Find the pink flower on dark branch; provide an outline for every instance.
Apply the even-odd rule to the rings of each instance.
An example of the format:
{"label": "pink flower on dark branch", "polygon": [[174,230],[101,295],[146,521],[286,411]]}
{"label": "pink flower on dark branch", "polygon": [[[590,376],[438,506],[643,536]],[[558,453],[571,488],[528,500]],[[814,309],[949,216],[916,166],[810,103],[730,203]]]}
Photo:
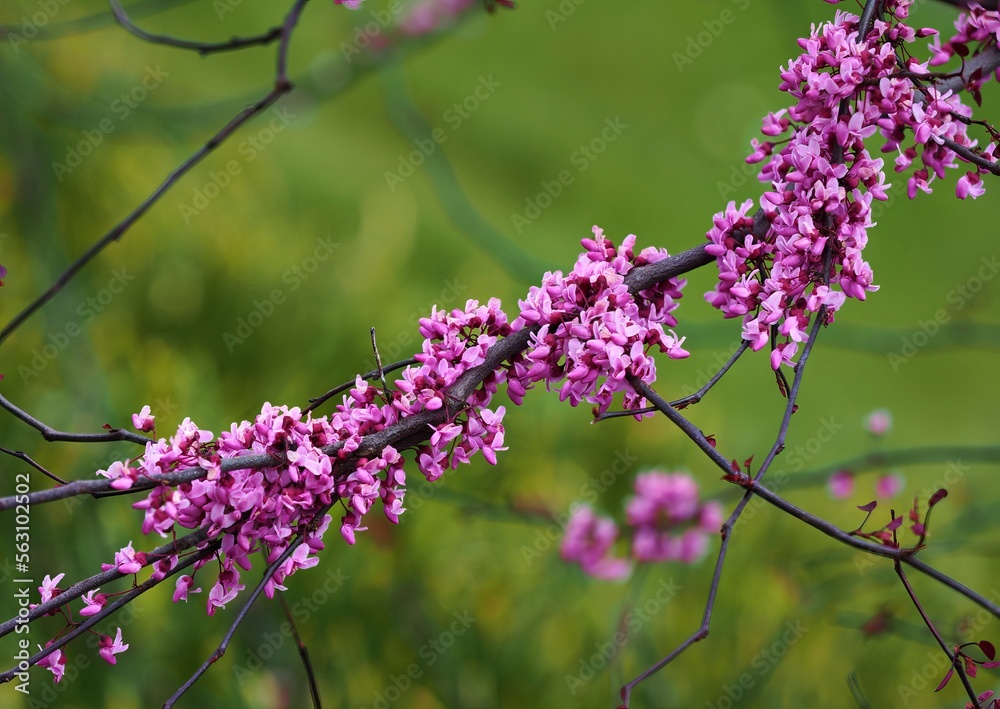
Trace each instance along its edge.
{"label": "pink flower on dark branch", "polygon": [[113,665],[117,662],[115,655],[116,655],[128,649],[129,645],[122,643],[122,629],[119,627],[114,639],[106,635],[101,636],[99,644],[99,653],[104,660]]}

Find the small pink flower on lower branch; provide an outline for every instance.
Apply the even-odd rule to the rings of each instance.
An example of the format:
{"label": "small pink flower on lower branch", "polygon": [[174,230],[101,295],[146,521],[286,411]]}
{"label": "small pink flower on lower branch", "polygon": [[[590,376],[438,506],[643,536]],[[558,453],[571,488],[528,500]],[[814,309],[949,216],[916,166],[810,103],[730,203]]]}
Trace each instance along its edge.
{"label": "small pink flower on lower branch", "polygon": [[[36,664],[40,667],[50,670],[54,676],[54,682],[58,683],[65,673],[66,657],[62,649],[58,649],[42,659]],[[53,643],[50,641],[45,644],[47,648]],[[39,645],[40,650],[44,649]]]}
{"label": "small pink flower on lower branch", "polygon": [[107,601],[107,596],[104,594],[99,594],[96,592],[100,589],[95,589],[83,595],[83,600],[86,606],[80,611],[80,615],[85,617],[94,615],[100,612],[103,608]]}
{"label": "small pink flower on lower branch", "polygon": [[116,660],[115,655],[128,649],[129,645],[122,643],[122,629],[119,627],[114,639],[107,635],[101,636],[99,647],[99,653],[109,664],[116,665]]}
{"label": "small pink flower on lower branch", "polygon": [[177,580],[175,586],[175,590],[172,601],[176,603],[181,600],[188,601],[187,597],[189,593],[199,593],[203,590],[201,588],[193,589],[190,587],[194,585],[194,577],[187,575],[182,575]]}
{"label": "small pink flower on lower branch", "polygon": [[56,586],[65,575],[64,573],[60,573],[54,578],[50,578],[49,574],[44,577],[42,584],[39,588],[42,603],[48,602],[54,597],[58,596],[63,591]]}
{"label": "small pink flower on lower branch", "polygon": [[137,552],[133,549],[131,539],[129,544],[115,554],[115,564],[102,564],[102,570],[107,571],[113,568],[124,574],[135,574],[139,572],[146,561],[146,556],[145,552]]}

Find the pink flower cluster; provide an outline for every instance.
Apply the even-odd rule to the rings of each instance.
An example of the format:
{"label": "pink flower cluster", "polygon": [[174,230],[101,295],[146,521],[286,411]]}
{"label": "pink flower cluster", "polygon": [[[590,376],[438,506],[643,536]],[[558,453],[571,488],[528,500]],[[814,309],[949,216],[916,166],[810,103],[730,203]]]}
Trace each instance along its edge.
{"label": "pink flower cluster", "polygon": [[[322,512],[339,500],[345,510],[339,531],[351,545],[366,513],[380,500],[386,517],[395,524],[403,510],[406,480],[401,453],[388,445],[373,457],[358,457],[341,464],[355,454],[363,438],[420,411],[441,409],[447,402],[447,391],[463,373],[483,362],[485,352],[510,329],[496,299],[484,307],[471,300],[464,311],[437,312],[419,322],[425,341],[416,366],[407,367],[387,401],[382,390],[359,378],[332,416],[315,418],[295,408],[266,404],[253,422],[243,421],[216,437],[186,419],[172,438],[147,443],[145,454],[133,464],[117,463],[98,473],[112,479],[113,488],[129,489],[137,479],[197,467],[207,470],[205,477],[174,486],[160,485],[133,507],[145,510],[143,533],[171,534],[176,526],[207,531],[209,537],[222,536],[219,579],[208,594],[208,613],[223,607],[243,589],[239,571],[251,569],[250,554],[260,551],[271,564],[283,553],[296,535],[305,533],[304,541],[274,574],[264,589],[269,598],[294,571],[315,565],[331,517]],[[418,449],[417,464],[429,481],[439,478],[446,468],[455,468],[480,451],[492,465],[503,448],[503,407],[487,408],[505,373],[493,373],[465,402],[470,407],[432,431],[428,443]],[[222,471],[221,462],[246,455],[271,455],[282,461],[274,466]],[[145,554],[133,552],[131,544],[117,553],[113,567],[126,574],[136,574],[146,562]],[[178,580],[175,600],[186,599],[195,581],[184,575]],[[137,426],[152,426],[147,408],[133,419]]]}
{"label": "pink flower cluster", "polygon": [[637,254],[632,251],[637,237],[629,235],[617,249],[596,225],[593,229],[594,239],[583,239],[585,250],[570,273],[564,276],[561,271],[545,273],[541,287],[532,287],[526,299],[519,302],[521,315],[511,324],[516,331],[526,326],[538,326],[525,359],[516,361],[509,376],[508,389],[512,400],[519,404],[525,390],[535,382],[544,381],[548,387],[561,382],[560,400],[569,400],[574,407],[584,399],[596,405],[595,414],[606,412],[616,392],[624,391],[624,409],[640,408],[646,403],[625,380],[630,373],[649,384],[656,380],[656,365],[649,351],[654,348],[676,360],[689,355],[682,347],[685,338],[664,331],[663,325],[674,326],[678,323],[672,313],[677,307],[685,279],[669,279],[633,296],[623,280],[632,268],[668,258],[666,249],[647,248]]}
{"label": "pink flower cluster", "polygon": [[[268,564],[274,563],[300,535],[303,541],[267,581],[264,589],[269,598],[295,570],[315,566],[331,516],[325,511],[338,502],[344,507],[340,530],[347,543],[354,544],[365,516],[378,501],[393,524],[405,510],[406,478],[402,453],[387,445],[373,457],[357,455],[363,439],[418,413],[448,408],[458,412],[430,429],[427,442],[416,449],[416,466],[430,482],[479,453],[492,465],[504,447],[503,406],[488,408],[501,384],[516,404],[535,382],[562,383],[561,396],[575,405],[584,397],[606,410],[615,392],[626,390],[625,407],[643,405],[624,380],[628,371],[652,383],[656,367],[647,350],[655,347],[674,358],[687,356],[677,336],[663,332],[662,324],[672,325],[683,280],[673,279],[632,296],[623,279],[632,268],[666,258],[666,250],[647,249],[633,254],[635,237],[630,235],[618,249],[595,226],[593,239],[582,240],[586,250],[570,274],[547,273],[542,287],[532,289],[517,320],[510,325],[496,298],[483,305],[470,299],[464,310],[438,311],[420,320],[421,350],[389,393],[360,379],[329,418],[266,403],[255,420],[232,425],[218,437],[185,418],[172,437],[149,442],[139,459],[114,463],[97,474],[109,478],[114,489],[127,490],[143,479],[201,467],[205,476],[174,485],[160,484],[133,506],[144,511],[143,534],[174,535],[176,528],[205,529],[209,540],[220,539],[217,577],[206,598],[209,616],[242,592],[241,572],[251,569],[251,555],[260,552]],[[527,352],[488,374],[464,401],[455,401],[449,390],[466,372],[483,364],[488,351],[502,338],[526,327],[536,327]],[[178,564],[178,554],[155,560],[128,543],[104,569],[134,575],[151,562],[154,580],[163,578]],[[636,555],[641,560],[697,556],[695,540],[688,538],[675,550],[668,539],[641,542]],[[193,574],[178,577],[173,598],[176,603],[196,592],[194,574],[210,561],[207,557],[192,564]],[[230,460],[249,455],[270,456],[278,462],[269,466],[227,470]],[[84,596],[83,616],[101,613],[108,596],[92,591]],[[147,406],[132,418],[138,429],[152,432],[156,424]],[[658,528],[651,518],[649,524],[636,523],[644,540]],[[113,653],[126,647],[110,639],[101,648]],[[55,671],[59,661],[51,658],[47,666]]]}
{"label": "pink flower cluster", "polygon": [[614,556],[614,547],[620,531],[612,519],[597,517],[589,506],[583,505],[574,508],[561,544],[561,555],[565,561],[579,563],[586,574],[597,578],[610,579],[623,578],[631,572],[632,562],[651,563],[674,561],[690,564],[701,560],[707,551],[709,536],[719,533],[723,517],[721,505],[714,501],[701,503],[697,484],[688,473],[667,473],[654,471],[636,476],[634,483],[634,496],[627,502],[625,521],[631,532],[631,560]]}
{"label": "pink flower cluster", "polygon": [[[115,639],[92,631],[98,638],[99,655],[107,662],[113,665],[117,662],[115,655],[128,649],[129,645],[122,642],[122,629],[118,627]],[[43,667],[53,673],[54,682],[58,683],[65,674],[67,657],[61,648],[54,651],[38,662],[38,666]],[[43,578],[42,585],[38,587],[41,602],[46,603],[59,595],[64,591],[57,586],[65,574],[60,573],[53,578],[47,575]],[[95,601],[94,590],[84,596],[88,606],[81,613],[82,617],[92,615],[98,611],[89,611],[95,603],[99,611],[106,601],[106,597],[100,593]],[[48,641],[44,648],[39,644],[40,651],[51,646],[53,641]],[[55,615],[56,611],[51,611],[48,615]],[[38,604],[31,604],[32,609]]]}
{"label": "pink flower cluster", "polygon": [[[747,163],[766,161],[759,178],[772,185],[759,202],[769,226],[762,239],[752,234],[751,200],[738,207],[732,202],[715,217],[706,252],[716,257],[720,279],[706,299],[728,317],[743,317],[743,336],[756,351],[768,344],[773,329],[784,340],[772,347],[771,367],[792,363],[813,314],[825,306],[827,323],[848,297],[864,300],[867,292],[877,291],[869,265],[863,258],[873,199],[886,200],[883,160],[871,158],[865,142],[878,132],[883,137],[885,151],[899,150],[895,171],[907,170],[919,153],[925,167],[916,170],[907,183],[911,199],[918,188],[929,193],[930,173],[942,178],[945,168],[954,168],[956,154],[942,143],[947,138],[964,147],[974,146],[961,119],[972,113],[955,95],[932,88],[920,89],[914,79],[928,74],[927,66],[909,58],[905,70],[897,64],[896,48],[933,33],[933,29],[916,31],[904,23],[911,0],[894,0],[884,4],[889,20],[876,19],[868,34],[860,36],[857,16],[839,11],[833,22],[814,27],[810,37],[798,41],[804,52],[782,69],[780,89],[796,99],[796,104],[764,117],[762,132],[771,138],[791,132],[783,141],[753,142],[754,150]],[[981,194],[977,173],[970,173],[959,182],[959,196]],[[904,150],[900,147],[909,131],[915,144]],[[994,145],[986,153],[992,160]]]}
{"label": "pink flower cluster", "polygon": [[[944,44],[940,44],[940,37],[934,37],[929,48],[935,53],[930,62],[932,66],[942,65],[957,54],[967,56],[973,53],[973,49],[978,45],[980,49],[990,45],[995,46],[1000,42],[1000,11],[984,9],[973,1],[967,11],[960,13],[954,24],[957,33]],[[978,89],[988,76],[974,82],[970,88]],[[1000,81],[1000,68],[995,73],[996,78]]]}

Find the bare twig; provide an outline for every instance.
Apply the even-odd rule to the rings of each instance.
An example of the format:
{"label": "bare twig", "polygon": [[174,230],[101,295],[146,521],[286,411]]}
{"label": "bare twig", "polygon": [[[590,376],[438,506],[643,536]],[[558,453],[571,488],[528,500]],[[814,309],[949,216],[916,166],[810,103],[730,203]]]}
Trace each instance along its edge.
{"label": "bare twig", "polygon": [[708,637],[711,618],[721,579],[722,570],[734,525],[746,506],[750,498],[750,493],[744,495],[733,512],[724,524],[721,530],[722,541],[716,562],[701,623],[692,634],[665,657],[647,669],[623,686],[620,693],[624,709],[628,709],[630,696],[634,687],[668,665],[672,661],[694,644]]}
{"label": "bare twig", "polygon": [[4,447],[0,447],[0,452],[2,452],[13,457],[23,460],[46,476],[60,484],[66,484],[66,481],[49,471],[35,461],[23,451],[13,451]]}
{"label": "bare twig", "polygon": [[152,439],[124,429],[112,428],[103,433],[92,433],[88,434],[63,432],[55,430],[18,407],[0,394],[0,408],[6,409],[16,417],[39,431],[45,440],[51,442],[59,441],[68,442],[97,443],[120,441],[124,440],[141,445],[151,442]]}
{"label": "bare twig", "polygon": [[919,601],[902,568],[899,560],[894,560],[894,568],[915,607],[926,625],[958,674],[975,709],[982,709],[978,700],[978,696],[969,681],[960,658],[955,655],[941,636],[927,615]]}
{"label": "bare twig", "polygon": [[[244,604],[217,648],[198,669],[163,705],[164,709],[169,709],[208,669],[212,665],[224,655],[236,631],[245,618],[250,609],[265,587],[267,583],[278,569],[304,541],[310,530],[306,530],[298,534],[288,547],[265,571],[261,580]],[[332,504],[318,511],[313,520],[321,519],[330,508]]]}
{"label": "bare twig", "polygon": [[309,685],[311,697],[314,709],[322,709],[322,705],[321,698],[307,647],[300,637],[294,618],[283,593],[278,595],[279,602],[291,630],[299,655],[304,667]]}
{"label": "bare twig", "polygon": [[167,176],[158,188],[127,216],[94,244],[62,273],[48,289],[34,300],[7,324],[0,332],[0,346],[27,320],[60,292],[77,273],[108,246],[118,240],[182,177],[224,142],[244,124],[270,107],[293,88],[287,76],[287,57],[291,36],[307,0],[296,0],[286,17],[282,28],[277,56],[277,65],[274,85],[270,92],[254,104],[241,111],[189,158]]}
{"label": "bare twig", "polygon": [[275,27],[262,34],[248,37],[235,37],[225,42],[199,42],[150,33],[137,26],[131,19],[122,6],[119,0],[109,0],[112,11],[116,21],[129,32],[144,41],[154,44],[160,44],[177,48],[196,51],[203,56],[221,52],[239,50],[254,46],[265,46],[272,43],[281,37],[283,33],[283,26]]}
{"label": "bare twig", "polygon": [[[321,396],[309,399],[310,404],[303,412],[309,412],[314,410],[334,396],[355,386],[356,380],[352,379],[328,391]],[[380,370],[376,369],[359,376],[364,380],[372,380],[384,376],[384,374],[409,366],[417,362],[416,358],[409,358],[384,367]]]}

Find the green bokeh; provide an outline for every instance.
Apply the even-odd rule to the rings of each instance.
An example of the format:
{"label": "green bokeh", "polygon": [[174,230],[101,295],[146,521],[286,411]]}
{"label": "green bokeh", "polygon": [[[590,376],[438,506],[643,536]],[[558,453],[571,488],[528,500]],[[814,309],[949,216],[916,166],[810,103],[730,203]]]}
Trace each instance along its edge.
{"label": "green bokeh", "polygon": [[[356,14],[320,0],[309,4],[294,38],[290,66],[298,90],[233,137],[183,180],[2,348],[3,394],[59,430],[88,431],[129,424],[129,414],[151,404],[163,435],[187,416],[215,432],[256,413],[264,401],[297,405],[371,366],[369,329],[375,326],[384,359],[406,358],[417,348],[416,320],[431,310],[499,296],[509,310],[547,268],[569,269],[595,222],[616,242],[628,234],[676,253],[702,243],[713,212],[761,192],[741,161],[764,113],[782,106],[776,69],[798,50],[794,39],[835,10],[823,2],[607,3],[555,0],[475,17],[381,68],[343,59],[355,28],[395,5],[370,1]],[[319,567],[293,576],[286,594],[313,662],[326,707],[370,707],[416,665],[392,709],[613,706],[617,686],[666,654],[698,626],[712,565],[649,568],[624,585],[594,581],[562,563],[548,536],[589,479],[611,470],[601,507],[617,514],[636,471],[690,469],[708,494],[731,506],[738,498],[688,440],[663,420],[612,420],[593,427],[587,406],[574,410],[539,390],[506,417],[508,445],[496,468],[478,460],[411,497],[398,529],[375,515],[353,549],[331,531]],[[90,31],[0,48],[0,260],[8,269],[0,319],[6,322],[239,110],[269,90],[274,48],[206,56],[144,43],[107,23]],[[996,443],[1000,312],[992,279],[969,300],[953,294],[997,255],[997,185],[975,203],[955,201],[954,175],[912,204],[896,186],[866,252],[883,290],[846,305],[816,347],[781,465],[789,477],[881,448]],[[852,671],[872,706],[955,707],[965,704],[957,683],[934,695],[939,669],[915,697],[902,696],[935,648],[888,564],[858,556],[774,509],[753,508],[733,539],[709,638],[633,692],[633,707],[726,707],[727,691],[740,707],[854,706],[845,677]],[[165,587],[143,596],[123,626],[129,649],[112,669],[81,642],[69,649],[89,667],[60,685],[53,707],[159,706],[216,647],[239,605],[207,618],[202,595],[175,607]],[[276,602],[252,610],[223,659],[194,686],[180,706],[305,707],[309,701],[302,667]],[[151,549],[127,497],[34,508],[32,573],[88,577],[128,540]],[[1000,593],[994,526],[997,464],[968,463],[935,515],[931,545],[921,556],[988,596]],[[764,353],[746,358],[689,416],[732,458],[764,458],[784,408]],[[660,364],[659,390],[670,398],[692,391],[739,341],[739,323],[723,320],[702,299],[714,272],[692,273],[678,317],[691,359]],[[281,21],[285,2],[163,3],[173,8],[138,20],[151,31],[208,40],[257,33]],[[86,478],[135,447],[42,443],[37,433],[7,415],[0,417],[0,445],[26,451],[65,478]],[[923,603],[951,643],[969,639],[959,624],[970,615],[977,637],[1000,641],[1000,621],[976,619],[974,606],[920,577],[912,579]],[[788,484],[787,495],[797,504],[851,530],[883,467],[861,475],[850,502],[831,502],[820,475]],[[628,610],[648,604],[628,642],[573,695],[568,682],[613,635]],[[899,510],[946,473],[948,459],[897,466],[907,485],[892,505]],[[58,179],[52,165],[107,119],[114,128],[80,165]],[[406,180],[387,179],[427,133],[437,127],[446,138]],[[100,0],[54,0],[48,29],[107,10]],[[949,320],[914,357],[894,366],[890,357],[942,309]],[[874,441],[861,427],[863,416],[879,406],[891,409],[896,424],[886,441]],[[914,24],[947,28],[954,10],[925,1],[913,12]],[[49,4],[17,0],[0,9],[0,22],[20,24]],[[514,219],[563,175],[560,193],[529,225]],[[119,97],[159,73],[155,88],[127,114]],[[464,613],[476,619],[441,653],[432,648]],[[884,610],[891,616],[887,632],[867,635],[859,627]],[[593,161],[582,153],[610,125],[620,126]],[[47,702],[49,673],[32,671],[32,697]],[[62,627],[56,618],[31,625],[34,644]],[[8,686],[0,687],[0,706],[28,706]],[[12,614],[9,574],[0,585],[0,609]],[[997,117],[1000,100],[988,90],[982,116]],[[239,326],[257,312],[268,314],[246,338]],[[0,458],[5,481],[26,466]],[[681,589],[665,604],[654,600],[671,583]],[[984,672],[975,686],[987,690],[996,676]],[[830,422],[836,431],[830,443],[817,444]],[[480,104],[463,116],[454,104]]]}

